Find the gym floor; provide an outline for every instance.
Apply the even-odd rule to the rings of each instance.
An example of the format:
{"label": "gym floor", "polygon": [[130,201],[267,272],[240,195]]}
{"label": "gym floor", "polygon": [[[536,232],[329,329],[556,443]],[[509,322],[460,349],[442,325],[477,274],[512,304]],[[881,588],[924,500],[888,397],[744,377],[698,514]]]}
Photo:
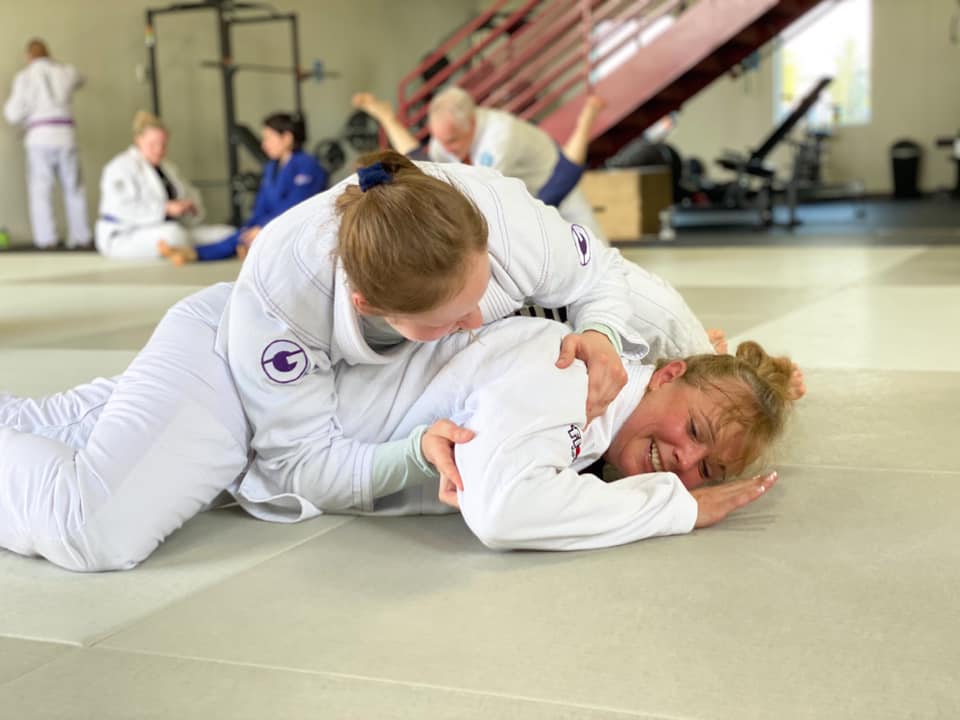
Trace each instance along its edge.
{"label": "gym floor", "polygon": [[[262,523],[229,509],[194,518],[136,571],[83,577],[0,550],[0,714],[5,718],[427,718],[640,718],[651,720],[960,718],[960,624],[956,607],[960,590],[960,466],[954,446],[960,421],[960,246],[937,243],[875,246],[869,229],[821,243],[718,248],[651,245],[626,249],[628,257],[667,277],[681,290],[708,325],[792,354],[806,371],[809,391],[775,460],[782,480],[763,500],[713,529],[601,551],[572,553],[495,553],[482,548],[457,516],[391,519],[325,517],[291,527]],[[5,390],[38,395],[123,369],[169,304],[208,283],[234,277],[237,263],[197,265],[180,270],[161,264],[115,263],[90,254],[8,254],[0,256],[0,366]]]}

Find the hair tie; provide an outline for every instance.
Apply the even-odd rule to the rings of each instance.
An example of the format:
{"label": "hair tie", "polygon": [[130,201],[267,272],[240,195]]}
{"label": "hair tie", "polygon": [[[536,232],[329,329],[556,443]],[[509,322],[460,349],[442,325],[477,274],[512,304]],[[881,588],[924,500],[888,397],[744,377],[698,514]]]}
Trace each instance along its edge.
{"label": "hair tie", "polygon": [[365,167],[358,168],[359,186],[364,193],[371,188],[381,184],[390,182],[393,178],[392,172],[385,168],[381,162],[377,162],[373,164]]}

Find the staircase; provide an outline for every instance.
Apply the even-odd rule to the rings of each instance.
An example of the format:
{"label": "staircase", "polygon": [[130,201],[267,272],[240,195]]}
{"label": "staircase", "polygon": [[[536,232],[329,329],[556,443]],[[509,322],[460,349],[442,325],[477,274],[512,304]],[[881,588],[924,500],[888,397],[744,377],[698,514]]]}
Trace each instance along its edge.
{"label": "staircase", "polygon": [[398,84],[398,117],[421,138],[426,137],[425,120],[429,99],[439,87],[454,83],[468,90],[480,105],[502,108],[539,125],[562,145],[572,130],[586,94],[596,93],[608,103],[594,126],[589,163],[596,166],[665,115],[681,105],[768,42],[822,0],[524,0],[497,0],[490,8],[454,33]]}

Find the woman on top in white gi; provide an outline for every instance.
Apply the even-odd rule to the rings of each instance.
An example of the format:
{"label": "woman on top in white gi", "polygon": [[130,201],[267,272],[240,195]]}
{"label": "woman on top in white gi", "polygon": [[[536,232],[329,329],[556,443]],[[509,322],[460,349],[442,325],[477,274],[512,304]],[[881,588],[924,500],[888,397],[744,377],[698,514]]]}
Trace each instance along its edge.
{"label": "woman on top in white gi", "polygon": [[[742,346],[738,357],[709,355],[669,362],[658,369],[627,359],[629,383],[605,413],[587,425],[585,407],[588,379],[582,362],[562,371],[554,357],[568,330],[561,323],[517,316],[482,328],[474,339],[462,333],[435,343],[404,343],[393,348],[390,364],[337,365],[334,390],[348,400],[337,415],[344,432],[369,443],[404,442],[414,428],[456,420],[476,434],[471,442],[456,447],[465,488],[458,493],[445,481],[440,499],[458,505],[472,531],[489,547],[567,550],[607,546],[709,526],[759,496],[777,480],[773,475],[702,488],[705,482],[722,483],[743,469],[779,433],[788,406],[789,360],[771,360],[755,345]],[[103,379],[39,401],[8,397],[0,400],[0,547],[25,555],[40,555],[69,570],[90,571],[132,568],[148,556],[160,542],[227,488],[252,515],[275,521],[295,521],[309,516],[315,507],[308,488],[272,495],[257,476],[246,474],[252,433],[228,365],[214,347],[231,288],[223,283],[179,302],[163,319],[146,347],[118,379]],[[395,463],[383,480],[386,493],[369,509],[361,499],[340,511],[403,514],[450,512],[438,499],[438,479],[416,486],[406,478],[434,470],[420,463]],[[603,454],[628,476],[609,485],[592,475],[576,474]]]}
{"label": "woman on top in white gi", "polygon": [[141,110],[135,115],[133,123],[133,144],[110,161],[102,171],[100,210],[95,232],[96,248],[105,256],[122,259],[148,259],[161,257],[158,245],[162,240],[169,247],[202,245],[218,241],[234,232],[236,228],[226,225],[202,225],[204,210],[200,193],[181,176],[175,165],[165,160],[169,137],[168,129],[160,119]]}
{"label": "woman on top in white gi", "polygon": [[[338,364],[390,364],[406,340],[429,342],[455,331],[473,329],[511,314],[530,301],[545,307],[567,306],[575,332],[565,338],[558,362],[565,368],[578,356],[590,367],[589,416],[599,415],[627,380],[618,352],[636,348],[643,340],[630,331],[629,287],[620,253],[600,244],[583,227],[565,222],[556,211],[531,197],[519,181],[482,167],[425,163],[418,166],[399,154],[388,150],[367,160],[372,164],[323,193],[298,205],[265,227],[242,268],[219,330],[218,349],[228,361],[253,432],[252,446],[257,454],[248,473],[272,493],[297,492],[325,510],[359,507],[369,509],[378,495],[384,450],[343,433],[337,414],[352,401],[337,394],[333,377]],[[424,440],[419,432],[409,437],[408,454],[415,455]],[[427,460],[443,467],[445,459],[430,448]]]}

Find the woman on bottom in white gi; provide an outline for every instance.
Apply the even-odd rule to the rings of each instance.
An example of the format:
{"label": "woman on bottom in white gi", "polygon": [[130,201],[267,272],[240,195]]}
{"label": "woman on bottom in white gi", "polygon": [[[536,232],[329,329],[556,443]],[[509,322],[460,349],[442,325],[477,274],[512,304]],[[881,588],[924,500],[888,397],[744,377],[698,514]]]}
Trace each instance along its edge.
{"label": "woman on bottom in white gi", "polygon": [[[462,333],[431,344],[404,343],[391,350],[393,362],[379,366],[339,364],[335,392],[350,399],[336,416],[346,434],[394,449],[391,466],[381,474],[377,505],[368,508],[361,498],[345,511],[399,514],[444,512],[437,498],[438,482],[410,486],[409,478],[434,473],[419,453],[412,463],[403,448],[419,426],[460,422],[476,437],[456,449],[465,487],[457,499],[448,482],[441,487],[447,502],[459,503],[468,526],[489,547],[564,550],[607,546],[709,525],[762,494],[776,479],[771,476],[687,491],[706,482],[723,482],[742,470],[780,431],[788,404],[789,360],[770,360],[753,344],[740,357],[708,356],[670,362],[657,370],[628,359],[629,384],[605,413],[586,425],[587,369],[578,361],[567,371],[555,367],[556,350],[569,330],[560,324],[535,318],[513,318],[485,327],[474,340]],[[118,379],[98,381],[40,401],[8,397],[0,402],[0,546],[24,555],[40,555],[69,570],[90,571],[132,568],[148,556],[162,540],[228,488],[246,510],[261,518],[289,522],[316,515],[318,499],[298,486],[281,491],[248,472],[252,433],[228,365],[216,348],[217,327],[230,293],[230,285],[217,285],[178,303],[163,319],[146,347]],[[629,477],[611,484],[576,473],[604,453]]]}
{"label": "woman on bottom in white gi", "polygon": [[169,136],[168,129],[160,119],[142,110],[135,115],[133,125],[134,144],[110,161],[102,172],[100,210],[95,232],[96,247],[101,254],[118,259],[148,259],[161,257],[157,244],[163,241],[170,247],[202,245],[218,241],[234,232],[236,228],[226,225],[202,225],[204,211],[200,193],[182,177],[176,167],[165,160]]}

